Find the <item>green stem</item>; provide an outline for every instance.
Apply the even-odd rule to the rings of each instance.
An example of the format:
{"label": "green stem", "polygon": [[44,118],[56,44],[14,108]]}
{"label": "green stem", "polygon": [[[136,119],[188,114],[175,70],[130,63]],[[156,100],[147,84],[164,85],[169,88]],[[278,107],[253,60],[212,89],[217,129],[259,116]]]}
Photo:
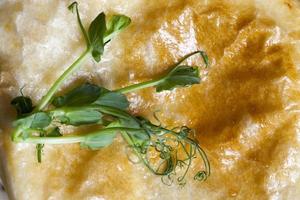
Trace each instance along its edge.
{"label": "green stem", "polygon": [[[89,55],[92,49],[91,48],[87,48],[75,62],[65,71],[64,72],[55,82],[47,93],[42,99],[39,103],[34,110],[34,112],[36,112],[42,110],[51,100],[56,91],[57,91],[63,82],[80,66],[86,59]],[[104,42],[106,42],[110,39],[106,37],[105,39],[104,37]]]}
{"label": "green stem", "polygon": [[37,144],[41,143],[46,144],[63,144],[76,143],[81,142],[84,140],[85,136],[72,136],[54,137],[43,137],[35,136],[31,136],[29,137],[24,139],[20,138],[19,137],[18,142],[28,143]]}
{"label": "green stem", "polygon": [[168,78],[168,77],[174,68],[179,65],[183,62],[188,58],[196,54],[200,53],[200,54],[205,62],[206,65],[207,63],[207,62],[205,58],[206,54],[202,51],[194,51],[194,52],[187,54],[171,67],[172,70],[166,75],[158,79],[156,79],[140,83],[136,84],[130,85],[126,87],[115,90],[117,92],[123,93],[123,94],[146,88],[155,86],[159,84],[164,81],[164,79]]}
{"label": "green stem", "polygon": [[34,112],[36,112],[43,109],[51,100],[56,91],[57,91],[63,82],[65,80],[80,66],[85,59],[89,56],[91,49],[89,48],[63,73],[55,82],[47,93],[42,99],[39,104],[38,104],[34,110]]}
{"label": "green stem", "polygon": [[21,142],[25,143],[38,144],[42,143],[45,144],[64,144],[79,143],[84,141],[86,137],[97,135],[101,134],[114,132],[118,131],[122,131],[139,132],[143,129],[132,128],[122,127],[111,127],[113,128],[108,128],[102,129],[99,131],[94,132],[84,135],[74,135],[70,136],[54,137],[45,136],[45,137],[34,136],[30,136],[26,138],[19,137],[16,142]]}
{"label": "green stem", "polygon": [[144,82],[136,84],[131,85],[126,87],[115,90],[117,92],[123,93],[123,94],[131,92],[142,89],[155,86],[159,84],[163,81],[164,78],[160,78],[162,79],[158,79]]}
{"label": "green stem", "polygon": [[23,129],[22,128],[18,126],[18,127],[15,128],[11,136],[12,141],[16,142],[20,134],[22,133]]}
{"label": "green stem", "polygon": [[131,115],[126,112],[119,109],[117,109],[113,107],[101,105],[96,105],[96,104],[94,105],[90,105],[82,107],[64,107],[58,108],[51,110],[48,111],[49,114],[54,117],[63,115],[71,111],[75,111],[77,110],[79,111],[83,109],[90,109],[99,111],[103,113],[107,114],[124,119],[134,118]]}

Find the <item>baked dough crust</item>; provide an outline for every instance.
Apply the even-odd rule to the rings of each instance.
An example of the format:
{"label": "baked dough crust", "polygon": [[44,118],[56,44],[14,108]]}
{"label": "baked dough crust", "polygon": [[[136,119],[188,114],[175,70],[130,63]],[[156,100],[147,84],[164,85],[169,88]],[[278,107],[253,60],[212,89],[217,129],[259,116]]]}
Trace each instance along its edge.
{"label": "baked dough crust", "polygon": [[[159,110],[158,116],[164,124],[169,126],[186,125],[194,128],[201,145],[207,153],[211,162],[212,174],[206,182],[200,183],[193,181],[191,176],[184,188],[173,186],[169,187],[162,184],[160,178],[149,173],[142,165],[129,163],[125,152],[126,146],[120,137],[110,147],[97,151],[83,150],[77,145],[46,145],[42,164],[37,164],[35,156],[35,146],[27,144],[15,144],[10,141],[11,123],[16,116],[9,102],[12,98],[18,95],[19,89],[25,85],[23,92],[37,102],[59,75],[79,54],[84,48],[83,38],[80,34],[75,17],[66,8],[70,1],[51,0],[53,1],[1,1],[0,9],[0,111],[2,174],[11,199],[23,200],[64,199],[82,200],[119,199],[125,200],[140,199],[202,199],[300,199],[300,175],[299,66],[300,15],[299,2],[295,0],[188,0],[162,0],[158,1],[140,0],[124,1],[120,0],[80,1],[80,11],[84,22],[90,22],[101,10],[109,14],[118,13],[126,14],[132,18],[132,25],[109,44],[100,64],[88,61],[64,86],[67,87],[75,82],[90,81],[112,89],[149,79],[165,72],[171,64],[184,55],[198,49],[207,51],[212,66],[205,68],[199,56],[189,59],[188,63],[199,65],[203,79],[201,84],[160,93],[156,93],[150,88],[128,96],[131,103],[131,112],[151,118],[154,111]],[[195,163],[193,168],[200,168],[202,163]]]}

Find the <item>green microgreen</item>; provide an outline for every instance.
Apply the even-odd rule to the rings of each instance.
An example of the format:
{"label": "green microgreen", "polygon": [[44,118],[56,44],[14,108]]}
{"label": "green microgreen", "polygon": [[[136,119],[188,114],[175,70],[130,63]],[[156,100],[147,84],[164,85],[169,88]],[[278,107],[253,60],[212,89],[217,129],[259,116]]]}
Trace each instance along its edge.
{"label": "green microgreen", "polygon": [[[206,179],[210,174],[210,166],[206,155],[193,135],[192,130],[185,126],[169,129],[160,123],[157,125],[142,117],[132,115],[127,111],[129,104],[125,93],[149,87],[155,87],[157,92],[200,83],[198,67],[180,64],[187,59],[196,54],[200,54],[205,65],[209,65],[207,55],[202,51],[195,51],[183,57],[180,61],[173,65],[168,73],[160,78],[141,83],[128,86],[114,91],[89,83],[82,84],[60,95],[55,94],[62,84],[84,61],[90,55],[98,62],[103,54],[105,45],[118,33],[130,24],[131,19],[123,15],[114,15],[106,22],[105,14],[101,13],[94,19],[86,31],[81,21],[77,2],[73,2],[68,8],[72,11],[76,11],[78,23],[87,44],[87,49],[56,81],[34,109],[30,98],[23,95],[12,100],[12,105],[16,108],[19,118],[14,123],[15,129],[12,135],[12,141],[17,142],[36,144],[38,162],[42,161],[43,148],[45,144],[64,144],[79,143],[81,147],[93,150],[104,148],[112,144],[117,134],[121,135],[137,158],[154,174],[162,177],[162,181],[168,185],[176,182],[180,185],[185,185],[186,177],[194,159],[202,159],[204,166],[204,170],[200,170],[194,175],[194,179],[201,181]],[[59,128],[63,124],[75,127],[96,124],[101,126],[102,128],[93,132],[80,135],[73,134],[64,135]],[[159,121],[155,114],[154,118]]]}
{"label": "green microgreen", "polygon": [[167,75],[165,75],[160,78],[148,81],[142,83],[134,84],[124,88],[117,90],[118,92],[125,93],[131,92],[145,88],[150,87],[155,87],[157,92],[159,92],[165,90],[170,90],[174,88],[179,87],[189,86],[193,84],[197,84],[200,82],[199,71],[197,66],[193,66],[181,65],[182,61],[183,62],[190,57],[196,54],[200,54],[206,66],[208,65],[207,55],[202,51],[195,51],[185,56],[172,66],[171,65],[171,70],[169,71]]}

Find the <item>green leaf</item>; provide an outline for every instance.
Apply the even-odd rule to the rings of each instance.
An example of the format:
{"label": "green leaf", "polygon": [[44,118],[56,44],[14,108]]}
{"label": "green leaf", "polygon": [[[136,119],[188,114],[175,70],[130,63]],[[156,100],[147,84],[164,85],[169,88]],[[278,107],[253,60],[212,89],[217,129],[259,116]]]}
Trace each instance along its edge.
{"label": "green leaf", "polygon": [[50,117],[47,113],[43,112],[39,112],[31,115],[30,116],[19,119],[12,124],[16,127],[19,126],[24,130],[31,128],[34,129],[42,129],[48,126],[51,122],[52,121]]}
{"label": "green leaf", "polygon": [[30,128],[35,129],[42,129],[46,127],[51,123],[51,119],[49,115],[44,112],[39,112],[32,115],[30,116],[33,117],[29,120],[33,120],[31,122]]}
{"label": "green leaf", "polygon": [[23,139],[28,137],[29,136],[29,132],[28,129],[32,129],[37,131],[37,132],[41,131],[48,126],[49,126],[52,120],[50,116],[46,113],[42,112],[38,112],[26,117],[18,119],[19,120],[14,121],[13,126],[16,127],[17,130],[21,132],[19,133],[22,134]]}
{"label": "green leaf", "polygon": [[134,140],[145,141],[150,140],[150,136],[146,131],[142,130],[138,132],[134,131],[136,132],[125,131],[129,134],[131,135],[136,139]]}
{"label": "green leaf", "polygon": [[114,15],[108,20],[107,27],[107,31],[105,32],[105,36],[107,40],[110,40],[113,36],[117,34],[124,29],[131,23],[131,19],[128,17],[124,15]]}
{"label": "green leaf", "polygon": [[100,61],[104,50],[104,35],[106,31],[106,26],[105,15],[102,11],[92,22],[90,26],[88,31],[88,35],[91,47],[92,47],[92,55],[95,61],[98,62]]}
{"label": "green leaf", "polygon": [[[137,128],[141,128],[140,119],[132,116],[131,118],[123,119],[119,119],[119,122],[122,127],[134,128],[139,129]],[[135,131],[129,132],[131,131],[126,131],[126,133],[127,133],[134,137],[135,140],[145,141],[150,139],[150,135],[143,129],[140,130],[142,131]]]}
{"label": "green leaf", "polygon": [[71,125],[77,126],[87,124],[99,123],[101,120],[103,115],[99,112],[92,109],[84,109],[86,108],[78,109],[74,109],[70,108],[69,110],[64,113],[64,115],[57,117],[60,119],[61,123]]}
{"label": "green leaf", "polygon": [[116,135],[116,132],[105,132],[101,131],[98,133],[91,134],[86,136],[84,141],[82,142],[81,143],[81,147],[92,149],[97,149],[105,147],[111,144]]}
{"label": "green leaf", "polygon": [[85,83],[85,84],[78,86],[80,87],[75,88],[66,94],[62,96],[55,97],[53,100],[52,104],[56,106],[56,107],[69,106],[80,106],[87,105],[91,103],[99,105],[103,105],[117,108],[122,109],[124,110],[128,108],[129,104],[128,100],[127,100],[126,96],[118,92],[109,91],[108,89],[94,85],[89,83]]}
{"label": "green leaf", "polygon": [[176,87],[181,87],[199,83],[200,81],[199,73],[198,68],[197,66],[192,66],[180,65],[181,63],[190,57],[197,54],[200,54],[206,66],[206,68],[209,64],[209,62],[207,54],[203,51],[196,51],[190,53],[186,55],[175,64],[173,70],[172,70],[163,78],[159,80],[159,84],[156,85],[156,91],[159,92],[165,90],[170,90]]}
{"label": "green leaf", "polygon": [[181,87],[190,85],[194,84],[198,84],[200,81],[198,68],[196,67],[187,66],[183,65],[179,65],[169,72],[169,74],[162,79],[158,85],[156,85],[156,91],[159,92],[165,90],[170,90],[176,87]]}
{"label": "green leaf", "polygon": [[101,88],[96,85],[88,83],[84,83],[86,84],[80,85],[81,86],[75,88],[69,92],[62,96],[55,97],[52,102],[53,105],[57,107],[68,106],[80,106],[89,104],[93,102],[99,97],[102,92],[108,91],[104,88]]}
{"label": "green leaf", "polygon": [[29,97],[19,96],[15,98],[11,101],[11,105],[14,106],[17,112],[18,116],[22,116],[23,114],[27,114],[31,112],[32,112],[33,108],[32,101]]}
{"label": "green leaf", "polygon": [[119,122],[122,127],[133,128],[140,128],[140,125],[138,121],[135,117],[131,116],[132,117],[123,118],[121,118],[120,117]]}
{"label": "green leaf", "polygon": [[118,92],[108,92],[101,94],[98,99],[94,102],[94,104],[108,106],[120,109],[125,110],[128,108],[129,104],[128,100],[127,100],[126,96]]}

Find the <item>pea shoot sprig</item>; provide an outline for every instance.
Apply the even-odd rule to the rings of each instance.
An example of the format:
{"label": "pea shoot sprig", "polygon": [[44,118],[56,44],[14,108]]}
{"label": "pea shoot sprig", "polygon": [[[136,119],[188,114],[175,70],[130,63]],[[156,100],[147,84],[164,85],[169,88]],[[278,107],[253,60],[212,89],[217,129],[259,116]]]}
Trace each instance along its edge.
{"label": "pea shoot sprig", "polygon": [[[155,114],[156,124],[140,116],[134,116],[128,112],[129,102],[124,94],[150,87],[155,87],[157,92],[200,83],[198,67],[185,65],[182,64],[186,59],[196,54],[201,55],[205,65],[209,65],[207,55],[202,51],[195,51],[185,56],[171,67],[170,71],[160,78],[132,85],[112,91],[100,86],[89,83],[82,84],[59,96],[55,95],[57,91],[65,80],[91,55],[95,61],[99,62],[104,51],[104,47],[113,37],[130,24],[131,20],[125,15],[114,15],[107,22],[104,13],[100,13],[91,23],[87,33],[82,24],[78,9],[78,4],[75,2],[70,5],[69,9],[76,12],[78,22],[87,45],[87,49],[83,53],[55,82],[44,97],[38,103],[35,108],[30,98],[23,95],[13,99],[11,103],[17,110],[18,118],[14,123],[15,128],[11,139],[15,142],[36,144],[38,162],[42,161],[42,150],[45,144],[60,144],[79,143],[81,147],[95,150],[111,145],[117,134],[121,135],[128,145],[131,153],[153,173],[162,177],[162,181],[169,186],[174,181],[181,185],[185,185],[185,179],[194,159],[202,159],[204,166],[204,170],[200,170],[194,175],[194,179],[201,181],[206,179],[210,174],[210,165],[205,153],[195,138],[191,129],[185,126],[170,129],[163,126]],[[99,130],[84,134],[65,134],[60,129],[63,124],[76,127],[96,124],[103,127]]]}

